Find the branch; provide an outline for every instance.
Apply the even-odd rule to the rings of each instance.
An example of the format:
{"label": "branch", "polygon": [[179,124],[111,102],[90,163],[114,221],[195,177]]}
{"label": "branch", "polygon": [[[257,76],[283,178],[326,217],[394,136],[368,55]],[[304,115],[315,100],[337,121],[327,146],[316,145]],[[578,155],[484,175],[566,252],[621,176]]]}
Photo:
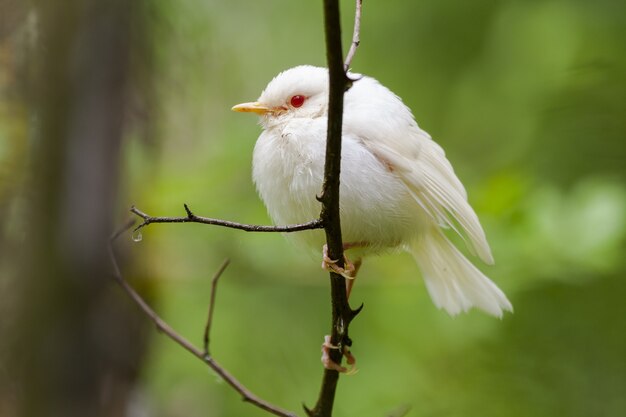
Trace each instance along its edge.
{"label": "branch", "polygon": [[353,36],[351,45],[345,60],[344,67],[344,71],[348,71],[350,67],[353,58],[360,43],[360,28],[361,18],[362,4],[362,0],[356,0],[355,17]]}
{"label": "branch", "polygon": [[207,356],[210,354],[209,352],[210,332],[212,324],[214,311],[214,307],[216,298],[216,294],[218,281],[222,274],[230,263],[230,259],[226,259],[218,269],[214,275],[212,280],[211,291],[207,322],[206,322],[203,340],[204,344],[204,355]]}
{"label": "branch", "polygon": [[188,216],[182,217],[153,217],[141,211],[134,206],[131,207],[130,211],[144,220],[142,223],[133,229],[133,233],[148,225],[154,223],[197,223],[220,226],[230,228],[251,232],[278,232],[287,233],[315,229],[319,229],[323,228],[323,223],[321,219],[312,220],[306,223],[300,224],[281,226],[273,226],[245,224],[229,221],[198,216],[191,212],[187,204],[183,205]]}
{"label": "branch", "polygon": [[116,239],[122,234],[132,228],[134,221],[130,221],[111,236],[108,247],[113,269],[113,276],[122,288],[139,307],[156,325],[157,329],[207,365],[237,392],[241,395],[243,400],[252,404],[257,407],[277,416],[284,417],[297,417],[294,413],[280,408],[260,398],[251,392],[222,366],[212,358],[208,351],[210,329],[213,316],[213,310],[218,279],[227,266],[229,261],[224,262],[216,273],[213,278],[208,320],[205,328],[204,341],[204,352],[197,348],[172,328],[163,320],[158,315],[134,289],[124,278],[119,267],[113,246]]}
{"label": "branch", "polygon": [[[326,154],[323,189],[321,198],[322,206],[320,217],[324,225],[329,258],[338,260],[337,266],[344,268],[344,257],[340,221],[339,198],[342,129],[344,92],[351,86],[352,81],[348,78],[343,62],[339,6],[338,0],[324,0],[324,11],[327,59],[329,71],[329,104]],[[331,344],[340,348],[329,350],[330,360],[341,364],[343,348],[351,346],[352,342],[348,336],[349,324],[360,311],[362,307],[352,311],[347,298],[345,279],[340,275],[330,272],[332,315]],[[339,374],[336,370],[325,369],[318,399],[315,407],[311,410],[305,407],[305,410],[310,417],[331,417]],[[358,35],[360,28],[360,1],[357,1],[355,24],[355,40],[353,45],[355,51],[358,44]],[[347,67],[355,52],[351,51],[346,61]]]}

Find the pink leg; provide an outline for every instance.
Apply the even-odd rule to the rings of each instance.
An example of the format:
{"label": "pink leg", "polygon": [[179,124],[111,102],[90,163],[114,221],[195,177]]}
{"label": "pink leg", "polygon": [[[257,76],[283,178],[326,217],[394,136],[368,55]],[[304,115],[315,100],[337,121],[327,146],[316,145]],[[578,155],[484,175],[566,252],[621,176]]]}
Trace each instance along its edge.
{"label": "pink leg", "polygon": [[[336,272],[348,279],[351,279],[355,277],[361,262],[360,260],[353,264],[344,254],[344,269],[336,265],[339,260],[332,260],[328,255],[328,248],[326,244],[323,247],[323,258],[322,267],[324,270]],[[370,244],[367,242],[350,242],[342,244],[344,251],[352,248],[361,247],[365,247]]]}
{"label": "pink leg", "polygon": [[[326,244],[323,247],[323,255],[322,268],[327,271],[332,271],[346,278],[346,289],[348,298],[349,298],[355,279],[362,262],[360,258],[353,263],[344,255],[344,269],[336,265],[338,261],[330,259],[328,255],[328,248]],[[363,247],[369,244],[366,242],[350,242],[342,244],[345,251],[346,250],[357,247]]]}
{"label": "pink leg", "polygon": [[353,263],[354,270],[352,279],[346,279],[346,288],[347,298],[349,299],[352,289],[353,286],[355,282],[357,274],[362,264],[362,259],[360,258]]}
{"label": "pink leg", "polygon": [[[344,268],[337,266],[337,260],[332,260],[328,255],[328,248],[326,244],[323,247],[323,256],[322,269],[329,271],[333,271],[343,276],[346,280],[346,289],[347,297],[349,298],[357,273],[361,266],[362,261],[359,257],[353,264],[344,254]],[[356,359],[352,354],[348,346],[344,346],[342,353],[346,358],[346,363],[351,366],[349,369],[334,362],[330,357],[330,349],[340,349],[340,347],[331,344],[329,334],[324,339],[322,346],[322,355],[321,360],[325,368],[349,375],[351,375],[357,372],[356,363]],[[356,242],[354,243],[345,243],[343,246],[344,250],[356,247],[368,246],[367,242]]]}
{"label": "pink leg", "polygon": [[326,244],[323,247],[323,254],[322,269],[328,271],[332,271],[342,276],[347,279],[352,279],[354,271],[354,266],[352,262],[344,256],[344,267],[342,268],[337,265],[338,260],[332,260],[328,255],[328,248]]}

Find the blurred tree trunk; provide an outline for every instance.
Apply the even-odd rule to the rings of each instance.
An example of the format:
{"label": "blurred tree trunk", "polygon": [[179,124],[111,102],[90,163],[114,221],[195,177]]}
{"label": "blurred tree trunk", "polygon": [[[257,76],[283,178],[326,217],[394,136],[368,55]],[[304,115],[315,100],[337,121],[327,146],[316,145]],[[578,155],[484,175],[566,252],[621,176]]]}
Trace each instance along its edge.
{"label": "blurred tree trunk", "polygon": [[11,326],[13,347],[9,373],[17,382],[13,384],[9,414],[29,416],[124,416],[145,344],[142,322],[133,308],[112,284],[107,249],[107,239],[111,232],[119,179],[120,152],[130,80],[131,31],[137,23],[136,9],[139,2],[123,0],[74,0],[58,1],[40,0],[34,4],[36,37],[30,64],[34,74],[28,82],[34,128],[30,172],[22,215],[27,218],[25,241],[20,245],[21,253],[17,276],[15,323]]}

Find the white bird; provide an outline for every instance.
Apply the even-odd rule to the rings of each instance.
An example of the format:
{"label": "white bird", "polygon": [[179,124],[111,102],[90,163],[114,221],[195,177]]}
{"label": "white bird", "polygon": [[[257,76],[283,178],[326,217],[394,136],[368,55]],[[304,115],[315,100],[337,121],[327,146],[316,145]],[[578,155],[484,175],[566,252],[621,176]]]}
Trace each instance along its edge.
{"label": "white bird", "polygon": [[[341,229],[346,248],[359,256],[375,254],[394,248],[404,249],[413,255],[420,268],[428,291],[435,305],[453,315],[475,307],[500,318],[504,310],[512,311],[512,305],[502,291],[461,253],[444,234],[442,229],[450,228],[463,237],[470,251],[489,265],[494,262],[485,234],[475,213],[468,202],[466,192],[440,146],[418,126],[411,112],[396,95],[373,78],[349,73],[350,78],[357,79],[344,96],[340,190]],[[256,143],[253,156],[253,179],[273,221],[277,224],[303,223],[319,217],[321,206],[316,197],[322,189],[325,156],[328,109],[328,69],[311,66],[299,66],[280,73],[267,86],[257,101],[234,106],[233,111],[258,113],[263,131]],[[324,234],[320,229],[289,234],[293,238],[317,249],[324,244]]]}

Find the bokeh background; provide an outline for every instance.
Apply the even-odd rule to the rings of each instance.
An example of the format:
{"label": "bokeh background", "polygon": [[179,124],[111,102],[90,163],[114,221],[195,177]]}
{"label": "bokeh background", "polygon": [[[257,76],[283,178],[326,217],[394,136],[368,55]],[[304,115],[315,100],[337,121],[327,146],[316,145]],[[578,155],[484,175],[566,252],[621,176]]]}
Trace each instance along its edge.
{"label": "bokeh background", "polygon": [[[302,63],[325,65],[321,2],[284,0],[72,1],[59,2],[4,0],[0,2],[0,303],[0,416],[265,416],[246,403],[197,360],[157,332],[111,280],[105,241],[111,231],[126,220],[132,204],[153,215],[182,215],[185,202],[199,215],[265,225],[270,222],[251,182],[251,152],[260,130],[253,117],[230,112],[231,105],[254,99],[277,72]],[[494,1],[424,0],[412,2],[364,2],[361,43],[352,69],[375,77],[403,98],[420,124],[444,147],[486,229],[497,264],[483,269],[510,296],[516,310],[499,321],[476,311],[452,319],[432,305],[413,260],[403,253],[366,260],[351,299],[366,306],[351,328],[360,373],[341,378],[335,407],[337,416],[393,416],[410,406],[409,416],[626,416],[626,2],[615,0]],[[213,355],[255,393],[283,407],[300,412],[302,403],[314,405],[321,379],[320,344],[330,325],[328,277],[319,268],[319,254],[299,251],[278,235],[248,233],[198,225],[154,225],[145,229],[140,243],[125,234],[117,246],[125,274],[172,326],[200,346],[210,291],[210,278],[224,258],[232,259],[219,287],[211,345]],[[346,49],[352,32],[353,1],[341,1]]]}

